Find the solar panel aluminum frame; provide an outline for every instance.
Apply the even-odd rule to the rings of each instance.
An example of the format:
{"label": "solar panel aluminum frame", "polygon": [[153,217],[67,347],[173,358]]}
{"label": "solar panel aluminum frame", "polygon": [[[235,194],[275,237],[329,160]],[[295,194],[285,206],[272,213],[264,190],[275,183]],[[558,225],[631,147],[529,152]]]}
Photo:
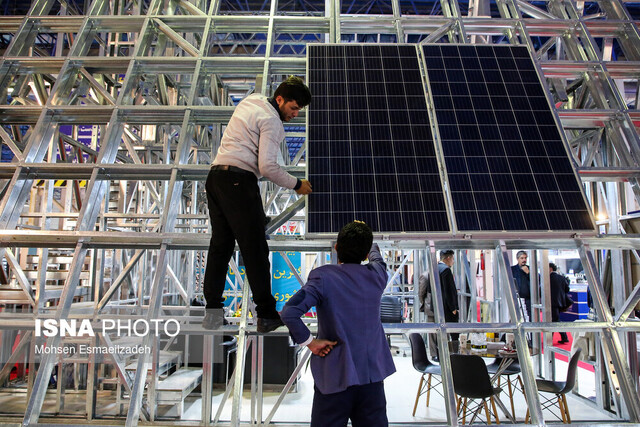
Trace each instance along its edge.
{"label": "solar panel aluminum frame", "polygon": [[[531,55],[531,51],[527,48],[528,55],[534,66],[539,82],[543,87],[548,106],[554,119],[554,123],[559,134],[566,154],[569,160],[574,177],[579,186],[583,202],[587,209],[592,227],[592,230],[521,230],[517,231],[511,230],[475,230],[471,231],[459,230],[455,215],[455,210],[451,194],[448,174],[442,144],[442,139],[440,134],[434,101],[426,63],[426,58],[420,45],[419,52],[420,64],[424,69],[424,77],[426,86],[427,106],[429,114],[438,162],[443,173],[443,187],[448,207],[451,213],[450,220],[454,226],[451,231],[454,237],[462,235],[466,238],[478,237],[484,239],[510,239],[524,237],[528,239],[546,239],[551,237],[556,238],[565,238],[585,237],[597,235],[597,230],[594,216],[584,192],[582,183],[576,170],[577,166],[573,157],[557,111],[553,106],[553,102],[547,82],[539,65]],[[429,45],[452,46],[469,46],[468,44],[454,43],[434,43]],[[525,45],[492,45],[494,47],[503,47],[522,46],[526,48]]]}
{"label": "solar panel aluminum frame", "polygon": [[[444,198],[449,230],[443,231],[423,232],[425,233],[396,231],[374,232],[374,240],[381,240],[406,241],[427,240],[445,240],[453,238],[451,218],[451,205],[448,204],[447,198],[447,194],[444,190],[442,165],[437,154],[438,146],[435,142],[435,138],[432,134],[432,141],[436,154],[442,194]],[[348,43],[349,46],[361,45],[390,46],[413,46],[416,50],[416,59],[420,69],[423,94],[426,98],[425,87],[425,82],[423,69],[418,52],[421,46],[411,43]],[[337,232],[308,233],[309,215],[308,206],[305,210],[305,230],[304,235],[305,239],[335,239]],[[305,118],[305,137],[304,146],[307,156],[307,166],[305,174],[306,179],[309,179],[310,148],[309,143],[309,119],[310,115],[308,112]],[[307,65],[305,78],[308,85],[309,83],[309,52],[311,47],[332,45],[344,47],[345,43],[308,43],[306,51],[306,61]],[[429,100],[425,98],[425,102],[428,107]],[[313,192],[311,195],[306,197],[313,197]]]}

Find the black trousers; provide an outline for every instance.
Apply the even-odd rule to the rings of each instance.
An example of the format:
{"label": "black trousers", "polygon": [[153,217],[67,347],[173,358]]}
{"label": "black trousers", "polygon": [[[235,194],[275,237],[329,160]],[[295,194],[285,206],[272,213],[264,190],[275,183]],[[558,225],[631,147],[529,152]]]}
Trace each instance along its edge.
{"label": "black trousers", "polygon": [[204,280],[204,296],[207,302],[206,308],[223,308],[223,296],[229,261],[234,251],[236,239],[246,268],[246,273],[256,306],[257,316],[263,318],[277,318],[276,302],[271,293],[269,251],[265,234],[265,215],[255,175],[249,172],[245,173],[220,170],[210,170],[206,184],[206,189],[212,232]]}
{"label": "black trousers", "polygon": [[[430,354],[432,359],[439,358],[439,350],[436,333],[428,333],[428,343]],[[459,310],[457,314],[449,313],[445,313],[445,322],[450,323],[457,323],[459,320]],[[435,323],[435,317],[434,313],[430,309],[426,314],[427,322],[431,323]],[[459,341],[459,333],[449,333],[448,336],[450,341]]]}
{"label": "black trousers", "polygon": [[364,385],[352,386],[341,392],[329,394],[322,394],[315,386],[311,420],[311,427],[345,427],[351,418],[352,427],[385,427],[389,425],[386,413],[386,400],[383,381]]}
{"label": "black trousers", "polygon": [[[558,307],[552,307],[552,322],[558,322],[559,320],[559,314],[560,312]],[[562,341],[568,341],[568,337],[566,332],[559,332]]]}

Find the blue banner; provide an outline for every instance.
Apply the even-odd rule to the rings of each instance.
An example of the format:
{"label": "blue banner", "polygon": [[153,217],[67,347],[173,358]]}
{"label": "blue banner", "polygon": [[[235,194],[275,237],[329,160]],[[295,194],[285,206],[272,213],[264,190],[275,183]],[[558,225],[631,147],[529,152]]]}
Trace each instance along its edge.
{"label": "blue banner", "polygon": [[[279,252],[272,253],[272,292],[276,301],[276,310],[281,311],[285,304],[290,298],[296,292],[300,289],[300,284],[295,275]],[[297,270],[298,274],[301,274],[301,252],[286,252],[287,256],[293,265]]]}

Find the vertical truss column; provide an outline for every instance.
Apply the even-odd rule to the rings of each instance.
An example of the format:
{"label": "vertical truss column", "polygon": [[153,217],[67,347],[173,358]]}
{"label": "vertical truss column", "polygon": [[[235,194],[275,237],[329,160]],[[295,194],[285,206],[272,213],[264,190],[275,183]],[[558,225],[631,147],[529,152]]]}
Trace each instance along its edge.
{"label": "vertical truss column", "polygon": [[[22,425],[27,426],[37,423],[38,421],[53,368],[56,362],[57,355],[54,351],[44,355],[40,363],[33,386],[33,390],[28,400]],[[72,302],[79,279],[80,274],[87,251],[86,242],[82,240],[78,242],[75,251],[75,255],[69,269],[69,274],[65,282],[64,287],[55,314],[54,318],[59,321],[68,317]],[[59,335],[56,335],[47,339],[46,346],[51,348],[58,347],[62,341]]]}
{"label": "vertical truss column", "polygon": [[435,319],[438,325],[437,334],[437,338],[439,345],[439,355],[443,376],[442,380],[443,386],[443,393],[445,400],[448,424],[451,426],[459,426],[456,410],[456,400],[454,391],[449,348],[448,343],[447,333],[444,326],[445,320],[441,285],[438,271],[435,245],[433,241],[429,241],[427,248],[427,257],[429,268],[429,276],[433,297]]}
{"label": "vertical truss column", "polygon": [[[100,151],[99,157],[94,168],[86,190],[85,197],[78,219],[76,231],[93,231],[105,195],[108,189],[110,181],[99,177],[99,165],[113,163],[115,159],[124,127],[116,109],[112,114]],[[36,127],[40,129],[31,136],[24,162],[37,162],[41,161],[57,127],[47,109],[54,101],[57,93],[68,90],[71,61],[67,59],[53,88]],[[24,426],[37,423],[45,396],[49,379],[55,363],[55,354],[51,353],[44,357],[38,369],[23,421]],[[68,317],[69,312],[88,249],[84,240],[80,240],[77,245],[56,313],[56,319],[63,319]],[[13,205],[7,205],[9,198],[5,198],[0,206],[2,213],[0,217],[0,228],[14,228],[30,191],[32,180],[19,180],[20,172],[18,167],[15,174],[11,192]],[[58,335],[47,340],[47,346],[57,347],[61,341]],[[124,87],[131,81],[133,61],[131,61],[125,78]],[[117,104],[121,105],[125,92],[121,91]],[[146,19],[145,28],[148,23]]]}
{"label": "vertical truss column", "polygon": [[[239,328],[239,334],[237,346],[235,374],[234,381],[231,421],[231,427],[239,427],[240,421],[243,389],[244,383],[244,374],[246,362],[246,356],[248,352],[248,346],[246,329],[249,309],[249,284],[246,279],[243,285],[242,310]],[[224,405],[224,398],[220,405]]]}
{"label": "vertical truss column", "polygon": [[342,4],[340,0],[326,0],[329,5],[330,30],[329,35],[329,43],[341,43],[341,4]]}
{"label": "vertical truss column", "polygon": [[533,366],[531,355],[523,326],[524,321],[522,312],[516,305],[517,298],[507,250],[504,240],[500,242],[496,249],[496,260],[498,264],[499,271],[503,292],[502,297],[508,308],[512,323],[515,323],[514,335],[518,357],[521,367],[521,373],[523,377],[526,396],[532,423],[540,425],[544,423],[542,411],[535,381]]}
{"label": "vertical truss column", "polygon": [[392,10],[393,10],[394,24],[396,30],[397,42],[400,43],[405,43],[405,36],[404,31],[401,20],[401,11],[400,7],[399,0],[391,0]]}
{"label": "vertical truss column", "polygon": [[274,20],[277,10],[278,4],[278,0],[271,0],[270,7],[268,26],[267,39],[265,49],[265,54],[263,68],[262,81],[261,94],[266,96],[270,94],[271,88],[271,74],[270,70],[271,66],[271,57],[273,50],[275,35],[275,29]]}
{"label": "vertical truss column", "polygon": [[[143,395],[148,371],[152,366],[149,360],[150,356],[150,352],[146,351],[138,357],[134,382],[131,388],[130,402],[125,426],[129,427],[136,426],[139,421]],[[147,314],[145,317],[147,321],[157,318],[161,311],[163,288],[164,288],[167,263],[167,243],[164,241],[159,252],[157,263],[158,267],[155,274],[151,292],[151,297]],[[143,348],[153,348],[153,352],[156,353],[157,337],[149,333],[143,339]],[[154,391],[155,387],[150,387],[150,393]],[[152,378],[153,382],[158,379]]]}
{"label": "vertical truss column", "polygon": [[[588,284],[599,319],[610,326],[602,330],[602,348],[605,354],[606,366],[606,371],[608,375],[616,407],[620,411],[618,415],[636,423],[640,422],[640,402],[621,343],[620,338],[616,330],[618,325],[614,320],[608,305],[607,301],[593,256],[588,246],[583,243],[578,248],[581,260],[588,278]],[[628,411],[628,418],[623,412]]]}

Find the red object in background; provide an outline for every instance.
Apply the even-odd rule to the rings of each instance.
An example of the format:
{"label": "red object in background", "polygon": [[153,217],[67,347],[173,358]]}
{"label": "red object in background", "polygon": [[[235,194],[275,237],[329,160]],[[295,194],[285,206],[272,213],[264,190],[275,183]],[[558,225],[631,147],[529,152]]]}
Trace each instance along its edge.
{"label": "red object in background", "polygon": [[485,252],[481,251],[480,256],[480,268],[481,270],[485,270],[485,264],[484,253]]}

